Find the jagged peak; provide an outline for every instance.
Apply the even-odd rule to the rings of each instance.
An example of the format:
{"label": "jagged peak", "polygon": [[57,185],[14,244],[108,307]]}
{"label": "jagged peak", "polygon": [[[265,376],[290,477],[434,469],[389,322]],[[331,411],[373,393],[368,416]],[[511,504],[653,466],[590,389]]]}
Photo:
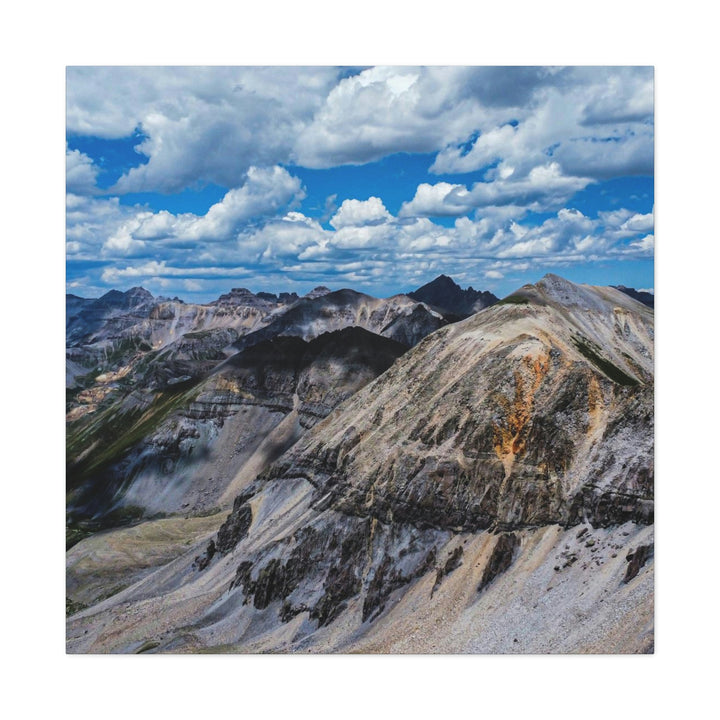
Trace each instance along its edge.
{"label": "jagged peak", "polygon": [[419,288],[414,292],[418,292],[424,289],[433,288],[456,288],[461,289],[461,286],[457,283],[449,276],[442,274]]}
{"label": "jagged peak", "polygon": [[229,295],[234,296],[256,296],[253,292],[248,289],[243,287],[244,288],[231,288]]}
{"label": "jagged peak", "polygon": [[311,291],[302,297],[308,299],[312,299],[326,295],[332,292],[330,289],[325,286],[317,286]]}
{"label": "jagged peak", "polygon": [[142,287],[136,286],[126,291],[122,291],[114,289],[110,290],[99,298],[95,302],[102,306],[138,306],[147,303],[155,302],[152,294]]}
{"label": "jagged peak", "polygon": [[125,292],[126,295],[131,296],[138,296],[142,297],[153,298],[153,294],[144,288],[140,286],[134,286]]}
{"label": "jagged peak", "polygon": [[466,317],[497,302],[498,298],[493,294],[487,291],[479,291],[470,286],[464,289],[448,276],[441,273],[437,278],[414,291],[406,294],[414,300],[424,302],[439,309],[443,312],[457,315],[461,317]]}

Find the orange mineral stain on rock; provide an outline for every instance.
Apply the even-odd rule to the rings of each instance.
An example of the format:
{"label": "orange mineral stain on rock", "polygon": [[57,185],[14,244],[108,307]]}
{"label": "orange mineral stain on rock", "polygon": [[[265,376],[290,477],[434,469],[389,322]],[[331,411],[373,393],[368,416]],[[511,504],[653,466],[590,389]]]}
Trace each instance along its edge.
{"label": "orange mineral stain on rock", "polygon": [[495,399],[506,417],[499,423],[493,423],[494,448],[505,469],[506,479],[509,475],[516,457],[524,452],[528,425],[532,414],[534,399],[537,392],[548,372],[550,363],[548,354],[523,357],[523,366],[514,372],[515,390],[512,401],[499,394]]}

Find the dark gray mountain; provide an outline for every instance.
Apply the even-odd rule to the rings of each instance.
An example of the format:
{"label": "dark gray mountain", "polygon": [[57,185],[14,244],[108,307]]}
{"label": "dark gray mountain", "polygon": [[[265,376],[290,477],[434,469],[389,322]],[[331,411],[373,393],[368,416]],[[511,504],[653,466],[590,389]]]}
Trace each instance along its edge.
{"label": "dark gray mountain", "polygon": [[477,291],[470,287],[464,290],[449,277],[445,275],[441,275],[432,281],[412,292],[408,293],[409,297],[437,308],[445,315],[455,315],[460,318],[464,318],[496,303],[499,299],[489,291]]}
{"label": "dark gray mountain", "polygon": [[654,294],[644,291],[639,291],[633,288],[629,288],[622,285],[612,286],[629,296],[635,299],[649,307],[654,308]]}

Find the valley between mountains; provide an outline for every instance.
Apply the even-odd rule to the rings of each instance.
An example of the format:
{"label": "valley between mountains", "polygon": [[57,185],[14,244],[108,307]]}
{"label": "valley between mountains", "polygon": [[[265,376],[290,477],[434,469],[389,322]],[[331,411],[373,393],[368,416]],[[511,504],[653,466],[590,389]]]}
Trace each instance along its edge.
{"label": "valley between mountains", "polygon": [[67,296],[67,600],[67,651],[71,653],[648,653],[654,649],[654,318],[651,295],[624,288],[578,285],[553,274],[504,298],[457,285],[445,275],[411,293],[380,299],[347,289],[332,292],[321,287],[303,297],[235,289],[206,306],[154,297],[140,287],[91,299]]}

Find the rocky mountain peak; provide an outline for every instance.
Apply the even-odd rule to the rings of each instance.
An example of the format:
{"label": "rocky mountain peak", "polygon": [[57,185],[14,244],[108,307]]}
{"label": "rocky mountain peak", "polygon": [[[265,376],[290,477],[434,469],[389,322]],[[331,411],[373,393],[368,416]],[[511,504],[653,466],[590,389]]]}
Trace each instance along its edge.
{"label": "rocky mountain peak", "polygon": [[128,297],[132,297],[139,298],[145,300],[153,300],[153,295],[149,291],[140,286],[135,286],[126,291],[125,295]]}
{"label": "rocky mountain peak", "polygon": [[110,290],[98,299],[94,301],[94,305],[98,307],[122,310],[131,310],[154,303],[154,296],[148,291],[141,287],[134,287],[124,292],[116,290]]}
{"label": "rocky mountain peak", "polygon": [[243,306],[259,308],[266,308],[270,305],[288,305],[294,303],[299,299],[296,293],[282,292],[278,295],[274,293],[261,291],[256,294],[246,288],[233,288],[231,291],[220,296],[212,305],[228,305]]}
{"label": "rocky mountain peak", "polygon": [[215,301],[211,304],[218,305],[240,305],[254,307],[261,305],[266,305],[270,302],[276,302],[277,298],[273,296],[274,300],[270,300],[261,296],[262,294],[257,295],[246,288],[232,288],[229,292],[222,295]]}
{"label": "rocky mountain peak", "polygon": [[574,283],[557,275],[550,273],[544,276],[535,286],[540,292],[544,299],[567,306],[576,306],[588,309],[600,309],[600,304],[596,293],[591,290],[590,286]]}
{"label": "rocky mountain peak", "polygon": [[454,288],[460,288],[460,285],[455,282],[452,278],[446,275],[442,274],[432,281],[428,285],[437,287]]}
{"label": "rocky mountain peak", "polygon": [[409,297],[437,308],[444,313],[456,315],[462,317],[466,317],[494,304],[499,300],[495,295],[487,291],[477,291],[470,287],[463,289],[450,277],[442,274],[430,282],[414,291],[407,293]]}
{"label": "rocky mountain peak", "polygon": [[331,293],[332,291],[328,288],[324,286],[318,286],[305,295],[304,294],[303,298],[308,299],[314,299]]}
{"label": "rocky mountain peak", "polygon": [[593,286],[573,282],[554,274],[547,274],[534,285],[530,284],[524,286],[502,300],[502,304],[519,304],[548,305],[569,310],[575,313],[589,311],[610,316],[618,308],[638,311],[638,304],[631,294],[611,286]]}

